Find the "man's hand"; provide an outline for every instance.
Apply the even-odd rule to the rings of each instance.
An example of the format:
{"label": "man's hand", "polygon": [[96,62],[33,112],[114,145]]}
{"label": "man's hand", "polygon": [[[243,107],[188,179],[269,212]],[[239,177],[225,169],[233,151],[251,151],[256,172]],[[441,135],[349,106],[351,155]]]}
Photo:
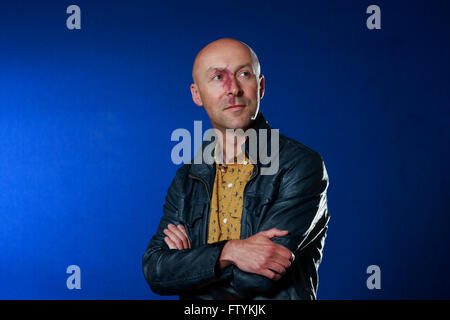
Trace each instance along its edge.
{"label": "man's hand", "polygon": [[176,249],[180,250],[185,249],[190,249],[191,245],[185,229],[180,223],[177,227],[172,224],[168,224],[168,228],[164,229],[163,233],[167,236],[164,239],[165,243],[168,245],[169,249]]}
{"label": "man's hand", "polygon": [[286,269],[290,266],[294,258],[293,254],[289,249],[270,240],[271,238],[285,236],[288,234],[288,230],[281,230],[273,228],[269,230],[260,232],[246,239],[238,240],[231,240],[227,242],[222,251],[218,264],[221,269],[231,264],[236,265],[240,270],[261,275],[273,280],[278,280],[286,273]]}
{"label": "man's hand", "polygon": [[[285,274],[286,270],[291,264],[294,258],[293,252],[281,245],[277,244],[270,240],[271,238],[285,236],[288,234],[288,230],[281,230],[274,228],[269,230],[260,232],[246,239],[238,240],[229,240],[224,247],[219,258],[218,265],[221,269],[233,264],[243,271],[261,275],[273,280],[278,280]],[[171,224],[163,231],[166,236],[164,240],[170,249],[190,249],[191,245],[185,229],[181,223],[177,226]]]}

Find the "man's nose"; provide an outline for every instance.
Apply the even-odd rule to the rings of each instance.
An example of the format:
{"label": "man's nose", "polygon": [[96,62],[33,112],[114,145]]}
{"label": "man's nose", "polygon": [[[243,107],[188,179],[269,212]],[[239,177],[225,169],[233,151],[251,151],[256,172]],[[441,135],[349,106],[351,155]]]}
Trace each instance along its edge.
{"label": "man's nose", "polygon": [[230,83],[228,89],[228,94],[231,94],[235,96],[239,96],[242,95],[243,92],[240,84],[238,80],[234,77],[230,77]]}

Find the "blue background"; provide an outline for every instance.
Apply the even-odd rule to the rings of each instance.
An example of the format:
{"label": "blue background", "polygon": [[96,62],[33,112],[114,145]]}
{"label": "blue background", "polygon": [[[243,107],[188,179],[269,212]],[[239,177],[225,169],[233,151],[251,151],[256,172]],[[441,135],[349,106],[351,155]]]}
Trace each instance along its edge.
{"label": "blue background", "polygon": [[[328,195],[331,218],[321,269],[318,299],[411,299],[450,298],[449,215],[449,97],[449,56],[450,6],[448,1],[113,1],[41,1],[0,1],[0,299],[175,299],[152,294],[141,272],[141,257],[159,222],[165,193],[178,167],[171,162],[171,132],[177,128],[185,128],[193,132],[193,120],[203,120],[203,130],[211,126],[206,113],[192,102],[189,89],[192,63],[196,53],[209,42],[222,37],[233,37],[248,43],[259,56],[267,88],[260,108],[273,127],[321,153],[327,166],[331,182]],[[381,30],[368,30],[366,8],[373,3],[381,7]],[[81,7],[81,30],[68,30],[66,9],[71,3]],[[81,290],[68,290],[66,268],[73,263],[81,268]],[[381,267],[381,290],[368,290],[366,268],[373,264]]]}

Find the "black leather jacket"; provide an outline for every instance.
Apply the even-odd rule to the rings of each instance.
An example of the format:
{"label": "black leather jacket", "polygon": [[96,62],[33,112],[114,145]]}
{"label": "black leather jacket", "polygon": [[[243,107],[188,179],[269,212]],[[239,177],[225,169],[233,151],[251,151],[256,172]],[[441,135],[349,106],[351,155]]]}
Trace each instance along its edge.
{"label": "black leather jacket", "polygon": [[[324,164],[320,155],[302,144],[279,134],[279,171],[273,175],[260,175],[262,163],[258,162],[244,192],[244,200],[241,224],[241,239],[275,227],[289,232],[288,236],[272,238],[273,241],[286,247],[295,254],[295,261],[280,280],[275,281],[259,275],[245,272],[232,265],[222,270],[215,267],[225,241],[207,244],[209,210],[215,175],[215,164],[186,164],[180,167],[168,191],[163,209],[164,213],[156,233],[151,240],[143,257],[143,273],[153,292],[162,295],[179,295],[181,299],[280,299],[284,300],[297,299],[316,299],[318,280],[318,268],[321,261],[329,217],[327,207],[326,192],[328,185],[328,177]],[[163,232],[169,223],[184,225],[188,234],[192,248],[183,250],[170,250],[163,240],[165,236]],[[256,129],[271,129],[260,112],[253,126]],[[248,143],[243,147],[248,156]],[[205,142],[202,149],[210,142]]]}

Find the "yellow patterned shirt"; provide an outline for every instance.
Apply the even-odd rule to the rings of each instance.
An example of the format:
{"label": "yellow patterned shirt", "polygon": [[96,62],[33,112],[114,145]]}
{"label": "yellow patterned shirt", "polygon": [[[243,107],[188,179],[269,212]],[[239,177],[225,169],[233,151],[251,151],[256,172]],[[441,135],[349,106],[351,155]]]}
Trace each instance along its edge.
{"label": "yellow patterned shirt", "polygon": [[243,193],[246,185],[253,173],[253,165],[246,156],[242,164],[236,163],[237,157],[235,157],[235,163],[231,164],[219,164],[215,156],[216,164],[216,171],[211,203],[211,209],[209,219],[208,244],[224,240],[236,239],[240,238],[242,212],[243,206]]}

